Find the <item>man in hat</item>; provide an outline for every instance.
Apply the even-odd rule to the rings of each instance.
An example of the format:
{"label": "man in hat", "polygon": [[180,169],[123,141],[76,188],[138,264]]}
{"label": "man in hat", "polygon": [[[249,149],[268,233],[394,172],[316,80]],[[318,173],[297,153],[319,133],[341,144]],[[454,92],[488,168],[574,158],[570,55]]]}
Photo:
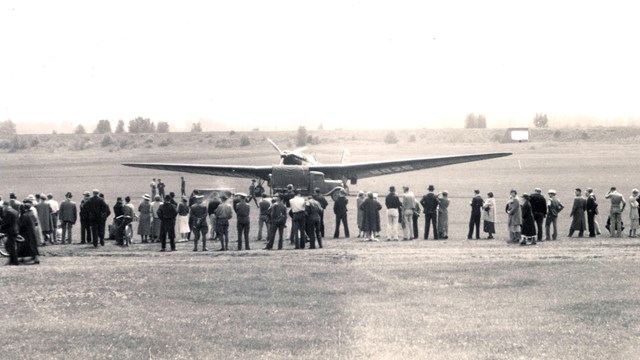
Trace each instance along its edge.
{"label": "man in hat", "polygon": [[586,190],[587,194],[587,201],[586,205],[587,215],[587,224],[589,232],[589,237],[596,237],[598,232],[595,218],[598,214],[598,205],[597,200],[592,188],[589,188]]}
{"label": "man in hat", "polygon": [[215,212],[216,224],[216,233],[221,243],[221,248],[217,251],[227,251],[228,249],[229,238],[228,234],[229,222],[233,215],[233,211],[231,207],[227,202],[227,197],[225,193],[220,196],[220,205],[216,208]]}
{"label": "man in hat", "polygon": [[210,219],[211,225],[211,233],[210,240],[214,240],[217,238],[216,227],[216,223],[215,212],[221,203],[221,202],[220,198],[216,197],[209,199],[209,201],[207,207],[207,212]]}
{"label": "man in hat", "polygon": [[79,213],[80,215],[81,237],[81,241],[80,244],[87,244],[92,242],[91,235],[91,230],[89,220],[89,207],[86,206],[92,194],[86,190],[83,194],[83,199],[81,200]]}
{"label": "man in hat", "polygon": [[56,238],[56,233],[58,225],[59,211],[59,204],[53,197],[52,193],[48,193],[46,196],[46,201],[49,205],[51,209],[51,215],[52,233],[53,239],[55,242]]}
{"label": "man in hat", "polygon": [[5,247],[9,255],[9,261],[6,265],[18,265],[18,258],[16,244],[16,239],[19,233],[19,215],[17,211],[12,208],[10,202],[3,202],[0,214],[0,231],[6,236]]}
{"label": "man in hat", "polygon": [[160,178],[157,181],[157,185],[158,195],[162,198],[160,199],[164,199],[165,195],[165,185]]}
{"label": "man in hat", "polygon": [[611,201],[610,215],[611,225],[613,231],[611,231],[611,237],[622,237],[622,213],[626,206],[626,202],[623,195],[618,192],[617,191],[616,187],[611,187],[610,191],[606,194],[605,198]]}
{"label": "man in hat", "polygon": [[258,202],[256,196],[260,196],[262,194],[257,195],[256,192],[256,179],[252,179],[251,181],[251,185],[249,187],[249,191],[248,195],[250,200],[253,200],[257,207],[259,208]]}
{"label": "man in hat", "polygon": [[519,243],[521,239],[522,212],[519,200],[517,196],[517,190],[510,190],[510,199],[507,204],[506,211],[508,215],[508,224],[510,236],[510,242],[515,243]]}
{"label": "man in hat", "polygon": [[71,192],[67,192],[65,196],[65,200],[60,204],[59,215],[59,219],[61,223],[62,227],[62,236],[61,243],[64,244],[66,243],[71,244],[72,242],[72,226],[76,223],[77,219],[77,208],[76,203],[71,200],[73,196]]}
{"label": "man in hat", "polygon": [[51,244],[55,244],[55,231],[52,237],[52,229],[51,216],[52,210],[50,206],[46,201],[46,194],[36,194],[36,203],[32,206],[37,210],[38,218],[38,224],[43,236],[43,242],[48,242]]}
{"label": "man in hat", "polygon": [[237,221],[238,243],[237,249],[238,251],[242,250],[242,242],[243,236],[245,241],[245,249],[250,251],[249,241],[250,219],[250,207],[247,202],[248,197],[242,193],[238,193],[236,198],[240,201],[234,202],[234,210],[236,214]]}
{"label": "man in hat", "polygon": [[572,237],[573,233],[578,230],[578,237],[583,237],[586,226],[585,216],[586,206],[586,199],[582,195],[582,190],[579,188],[575,188],[575,196],[571,212],[570,217],[572,217],[572,222],[569,231],[568,237]]}
{"label": "man in hat", "polygon": [[278,248],[280,251],[283,247],[283,234],[287,216],[287,208],[283,203],[281,199],[281,195],[276,195],[273,199],[273,203],[269,210],[269,221],[271,222],[269,230],[268,238],[268,242],[264,250],[271,250],[274,244],[276,233],[279,232],[279,237]]}
{"label": "man in hat", "polygon": [[183,176],[181,176],[181,186],[180,184],[181,192],[181,196],[186,196],[186,182]]}
{"label": "man in hat", "polygon": [[336,219],[335,223],[335,227],[334,238],[338,239],[339,235],[340,223],[342,223],[344,228],[345,237],[349,239],[349,232],[347,214],[347,208],[348,200],[346,197],[346,193],[342,190],[340,190],[339,195],[334,204],[333,209]]}
{"label": "man in hat", "polygon": [[292,217],[292,227],[293,235],[292,235],[295,247],[295,249],[304,249],[306,244],[306,224],[305,203],[305,199],[303,198],[298,190],[294,190],[294,197],[290,201],[290,209]]}
{"label": "man in hat", "polygon": [[258,204],[259,212],[259,224],[257,240],[262,242],[263,238],[263,227],[266,227],[266,237],[268,237],[270,224],[268,218],[269,209],[271,206],[271,202],[268,198],[267,193],[262,193],[261,200]]}
{"label": "man in hat", "polygon": [[101,226],[105,218],[104,219],[105,207],[108,211],[108,207],[104,201],[100,196],[100,192],[98,189],[94,189],[91,196],[84,205],[84,207],[88,213],[88,223],[90,228],[92,241],[94,248],[98,248],[98,242],[102,246],[104,246],[104,237],[101,231]]}
{"label": "man in hat", "polygon": [[413,239],[413,217],[417,204],[414,193],[410,191],[408,186],[403,186],[402,205],[402,216],[403,222],[404,240],[409,240]]}
{"label": "man in hat", "polygon": [[424,240],[428,240],[431,225],[433,226],[434,240],[438,240],[437,221],[437,211],[439,203],[438,197],[434,193],[435,188],[434,185],[428,185],[428,193],[422,197],[420,203],[422,206],[425,217],[425,221]]}
{"label": "man in hat", "polygon": [[[547,202],[548,211],[547,212],[547,217],[545,223],[545,240],[557,240],[557,222],[558,214],[565,208],[561,202],[556,196],[556,191],[551,188],[548,192],[549,198]],[[550,234],[550,228],[553,224],[553,232],[554,233]]]}
{"label": "man in hat", "polygon": [[469,224],[469,229],[467,239],[471,241],[472,237],[474,228],[475,226],[475,236],[476,240],[480,239],[479,231],[480,233],[480,226],[481,214],[484,203],[484,201],[481,196],[479,189],[474,189],[474,196],[470,203],[471,208],[471,212]]}
{"label": "man in hat", "polygon": [[402,205],[399,198],[396,194],[396,189],[394,185],[389,188],[389,193],[385,199],[385,205],[387,209],[387,241],[399,241],[398,235],[399,213],[400,209]]}
{"label": "man in hat", "polygon": [[193,251],[198,251],[198,243],[201,237],[202,239],[202,251],[208,251],[206,244],[207,238],[208,229],[207,218],[207,207],[203,204],[204,196],[202,195],[196,195],[195,198],[196,203],[190,207],[189,216],[189,223],[191,231],[194,235],[194,244]]}
{"label": "man in hat", "polygon": [[20,211],[20,205],[22,205],[22,204],[18,199],[17,201],[17,197],[15,193],[10,193],[9,198],[10,199],[9,202],[11,207],[18,212]]}
{"label": "man in hat", "polygon": [[542,194],[542,190],[539,188],[535,188],[533,193],[529,197],[529,202],[531,206],[535,223],[536,223],[537,235],[537,240],[542,242],[543,226],[543,221],[546,216],[547,212],[547,204],[546,200]]}
{"label": "man in hat", "polygon": [[320,213],[320,221],[319,232],[316,237],[323,237],[325,236],[324,213],[325,210],[328,205],[328,203],[324,196],[321,193],[320,188],[316,187],[314,190],[314,194],[313,197],[320,205],[322,210]]}
{"label": "man in hat", "polygon": [[167,235],[169,238],[171,251],[176,251],[175,240],[175,225],[177,214],[176,207],[172,203],[172,198],[168,195],[164,197],[164,203],[159,207],[158,212],[158,216],[161,222],[160,243],[161,241],[161,252],[166,251],[166,245]]}

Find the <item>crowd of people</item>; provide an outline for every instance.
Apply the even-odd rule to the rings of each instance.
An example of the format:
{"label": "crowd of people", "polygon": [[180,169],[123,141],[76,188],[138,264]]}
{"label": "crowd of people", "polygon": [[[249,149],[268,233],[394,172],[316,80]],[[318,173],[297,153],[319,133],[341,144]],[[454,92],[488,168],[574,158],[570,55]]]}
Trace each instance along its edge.
{"label": "crowd of people", "polygon": [[[106,229],[117,245],[128,246],[132,233],[126,231],[132,222],[137,222],[137,232],[141,243],[160,242],[160,251],[167,251],[167,238],[170,251],[176,251],[176,242],[193,241],[193,251],[208,251],[207,240],[220,241],[219,251],[229,251],[229,228],[235,213],[237,236],[237,250],[250,250],[250,218],[252,203],[258,208],[258,222],[257,241],[266,241],[265,250],[273,250],[278,235],[277,249],[284,249],[285,227],[290,223],[289,241],[295,249],[322,248],[325,235],[324,215],[329,203],[316,187],[310,196],[304,196],[290,184],[285,192],[274,196],[238,193],[209,198],[195,192],[190,198],[185,195],[185,180],[181,177],[181,196],[177,197],[174,192],[164,195],[165,188],[160,179],[151,181],[151,195],[143,194],[136,210],[129,196],[117,198],[112,212],[99,189],[84,192],[78,207],[71,192],[65,193],[65,199],[59,203],[49,194],[30,195],[21,201],[11,192],[8,201],[2,201],[1,225],[10,259],[9,264],[18,264],[20,259],[26,263],[39,264],[39,246],[73,243],[73,226],[80,220],[80,244],[90,244],[94,247],[104,246]],[[397,194],[394,186],[390,187],[383,204],[386,209],[386,241],[413,240],[419,237],[419,214],[424,214],[424,239],[445,240],[449,238],[448,221],[449,196],[447,191],[436,193],[434,185],[428,185],[426,194],[418,200],[410,188],[404,185],[402,194]],[[525,245],[558,238],[558,216],[565,207],[558,198],[555,190],[550,189],[545,197],[539,187],[530,194],[511,190],[505,209],[509,242]],[[568,233],[569,238],[574,235],[594,237],[601,233],[598,218],[598,203],[593,189],[589,188],[583,193],[581,189],[575,189],[575,196],[570,213],[571,223]],[[613,186],[605,196],[611,203],[610,212],[605,226],[613,237],[621,237],[623,229],[622,212],[629,206],[629,237],[636,237],[640,216],[640,193],[634,188],[628,201]],[[477,188],[469,202],[470,214],[467,239],[480,239],[480,231],[486,234],[486,239],[493,239],[496,231],[497,204],[491,191],[484,199]],[[381,212],[383,208],[376,193],[360,191],[356,200],[358,237],[365,241],[378,241],[381,233]],[[346,192],[341,191],[333,204],[335,219],[334,238],[339,238],[341,226],[345,237],[350,238]],[[113,214],[113,226],[106,226],[107,218]]]}

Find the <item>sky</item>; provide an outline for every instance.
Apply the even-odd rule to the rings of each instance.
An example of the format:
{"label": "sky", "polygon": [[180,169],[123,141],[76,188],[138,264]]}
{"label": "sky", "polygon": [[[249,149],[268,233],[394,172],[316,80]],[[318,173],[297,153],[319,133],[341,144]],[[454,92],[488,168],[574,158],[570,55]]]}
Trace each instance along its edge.
{"label": "sky", "polygon": [[632,1],[346,1],[103,1],[2,1],[0,7],[0,121],[12,120],[20,132],[66,130],[83,123],[90,131],[100,119],[128,121],[138,116],[168,122],[172,131],[187,131],[193,123],[201,121],[205,130],[246,129],[294,129],[301,125],[314,129],[321,124],[325,129],[462,127],[466,113],[484,113],[489,127],[530,126],[535,113],[548,113],[551,126],[575,125],[580,119],[622,125],[640,120],[638,106],[640,79],[640,33],[638,26],[639,5]]}

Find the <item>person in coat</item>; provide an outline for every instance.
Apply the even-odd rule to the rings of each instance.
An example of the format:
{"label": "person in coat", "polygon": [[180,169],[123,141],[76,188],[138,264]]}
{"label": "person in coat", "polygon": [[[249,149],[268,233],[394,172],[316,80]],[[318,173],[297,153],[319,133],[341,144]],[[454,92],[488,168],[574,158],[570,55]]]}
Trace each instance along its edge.
{"label": "person in coat", "polygon": [[487,239],[494,239],[493,234],[495,234],[496,209],[496,205],[494,196],[493,192],[488,192],[487,195],[488,197],[483,206],[483,216],[484,220],[483,224],[484,232],[488,234]]}
{"label": "person in coat", "polygon": [[278,250],[283,249],[283,236],[284,228],[286,223],[287,215],[287,209],[282,200],[282,195],[277,195],[273,197],[272,202],[273,202],[269,210],[269,220],[270,222],[269,233],[267,238],[268,242],[264,250],[272,250],[274,244],[276,233],[277,231],[279,234]]}
{"label": "person in coat", "polygon": [[589,237],[596,237],[599,233],[598,225],[595,217],[599,214],[597,200],[592,188],[588,188],[586,191],[587,195],[586,209],[587,213],[587,225],[589,232]]}
{"label": "person in coat", "polygon": [[19,221],[19,233],[25,239],[18,247],[18,257],[26,258],[30,256],[32,264],[39,264],[38,256],[40,255],[38,250],[39,242],[37,235],[38,231],[37,226],[37,217],[31,210],[33,209],[32,205],[33,199],[25,199],[23,202],[23,206],[21,209],[21,213]]}
{"label": "person in coat", "polygon": [[220,202],[219,206],[215,209],[216,229],[216,236],[220,239],[221,247],[218,251],[228,251],[228,247],[229,239],[228,235],[229,221],[233,216],[233,211],[231,207],[227,202],[227,197],[224,193],[220,197]]}
{"label": "person in coat", "polygon": [[324,196],[321,193],[320,188],[316,187],[314,190],[314,194],[313,197],[320,205],[322,210],[320,214],[320,224],[319,233],[317,234],[317,238],[324,238],[325,234],[324,216],[324,212],[328,205],[328,203]]}
{"label": "person in coat", "polygon": [[363,222],[362,229],[365,235],[365,240],[372,241],[377,241],[375,237],[375,233],[380,231],[379,216],[379,212],[382,208],[381,204],[374,199],[373,193],[367,192],[367,197],[360,206],[360,210],[363,215]]}
{"label": "person in coat", "polygon": [[240,201],[234,203],[234,210],[236,214],[237,223],[238,241],[237,251],[242,250],[242,241],[244,236],[245,250],[250,250],[249,238],[250,224],[250,212],[251,208],[248,203],[249,198],[241,193],[237,195]]}
{"label": "person in coat", "polygon": [[425,218],[424,240],[428,240],[431,226],[433,227],[433,234],[434,240],[438,240],[437,221],[437,216],[439,201],[437,195],[434,193],[435,189],[434,185],[428,185],[428,193],[422,197],[420,203],[422,207]]}
{"label": "person in coat", "polygon": [[76,203],[71,200],[74,195],[70,192],[65,193],[65,200],[60,203],[59,210],[59,220],[61,224],[62,230],[62,237],[61,242],[62,244],[66,243],[71,244],[72,242],[72,229],[77,220],[78,214],[77,207]]}
{"label": "person in coat", "polygon": [[316,249],[316,239],[319,248],[322,248],[322,239],[320,235],[320,215],[322,211],[321,204],[312,197],[314,196],[308,196],[305,203],[305,207],[306,221],[305,219],[306,232],[310,246],[308,247],[311,249]]}
{"label": "person in coat", "polygon": [[[558,198],[555,190],[551,189],[547,192],[549,197],[547,204],[548,209],[547,216],[545,223],[545,240],[557,240],[557,223],[558,215],[564,208],[564,206]],[[553,226],[553,234],[550,230],[552,224]]]}
{"label": "person in coat", "polygon": [[445,240],[448,239],[448,209],[450,202],[448,195],[448,191],[444,190],[439,196],[438,217],[438,229],[439,239]]}
{"label": "person in coat", "polygon": [[141,243],[147,243],[151,234],[151,222],[152,216],[151,201],[150,203],[151,198],[148,194],[144,194],[142,197],[143,200],[138,207],[139,216],[139,220],[138,225],[137,234],[141,236]]}
{"label": "person in coat", "polygon": [[18,265],[18,252],[16,239],[19,233],[19,214],[16,210],[12,208],[10,202],[3,202],[0,214],[0,231],[6,236],[5,247],[9,256],[9,261],[6,265]]}
{"label": "person in coat", "polygon": [[638,189],[632,189],[632,194],[629,200],[629,207],[630,205],[629,213],[630,217],[629,232],[629,237],[635,238],[637,230],[640,225],[640,219],[638,210],[639,204],[637,200],[638,194]]}
{"label": "person in coat", "polygon": [[80,204],[80,215],[81,237],[81,244],[88,244],[92,243],[90,222],[89,219],[89,208],[90,207],[86,206],[92,194],[86,190],[83,194],[83,198]]}
{"label": "person in coat", "polygon": [[176,207],[172,203],[171,197],[167,195],[164,199],[164,203],[162,204],[158,210],[158,216],[161,222],[161,231],[160,236],[161,250],[162,252],[166,251],[166,245],[167,235],[169,238],[171,251],[176,251],[175,240],[175,226],[177,214]]}
{"label": "person in coat", "polygon": [[358,232],[357,238],[361,238],[365,236],[365,233],[363,229],[363,223],[364,215],[361,209],[362,202],[363,203],[366,199],[366,195],[364,191],[360,190],[356,199],[356,213]]}
{"label": "person in coat", "polygon": [[508,215],[508,224],[510,236],[510,242],[515,243],[519,243],[521,236],[522,214],[520,203],[518,199],[516,190],[511,190],[510,195],[510,200],[507,204],[506,211]]}
{"label": "person in coat", "polygon": [[535,188],[533,193],[530,196],[530,203],[532,208],[533,214],[537,229],[537,240],[542,242],[543,226],[543,222],[547,214],[547,204],[546,200],[542,194],[542,190],[539,188]]}
{"label": "person in coat", "polygon": [[582,195],[582,190],[578,187],[575,191],[575,196],[573,205],[570,216],[572,219],[572,223],[571,223],[568,236],[571,237],[575,231],[578,231],[578,237],[583,237],[586,226],[585,216],[586,206],[587,201]]}
{"label": "person in coat", "polygon": [[400,209],[402,205],[399,198],[396,193],[396,189],[394,185],[389,188],[389,192],[385,198],[385,205],[387,209],[387,241],[399,241],[398,230]]}
{"label": "person in coat", "polygon": [[189,216],[189,223],[191,232],[194,236],[194,244],[193,251],[198,251],[198,243],[201,237],[202,239],[202,251],[208,251],[206,244],[207,240],[208,227],[207,220],[208,213],[207,210],[207,206],[203,204],[204,199],[204,195],[195,195],[195,203],[190,207]]}
{"label": "person in coat", "polygon": [[336,240],[339,236],[340,224],[342,223],[344,230],[345,237],[348,238],[350,237],[347,217],[347,208],[348,200],[344,191],[340,190],[339,195],[334,204],[333,210],[336,218],[335,224],[335,228],[334,237]]}
{"label": "person in coat", "polygon": [[46,201],[46,194],[36,194],[36,204],[32,206],[37,210],[38,218],[38,222],[39,228],[43,236],[43,242],[47,242],[51,244],[55,244],[55,232],[52,228],[52,223],[51,218],[52,210],[50,206]]}
{"label": "person in coat", "polygon": [[531,204],[529,194],[525,193],[521,196],[523,197],[523,201],[521,205],[522,215],[522,237],[519,245],[526,245],[528,240],[532,245],[536,245],[536,223]]}
{"label": "person in coat", "polygon": [[480,195],[480,190],[476,189],[474,192],[474,196],[470,202],[471,209],[471,213],[469,223],[469,230],[467,238],[468,240],[472,239],[474,227],[475,227],[475,236],[476,240],[480,239],[479,233],[480,231],[480,227],[481,213],[484,203],[484,201]]}

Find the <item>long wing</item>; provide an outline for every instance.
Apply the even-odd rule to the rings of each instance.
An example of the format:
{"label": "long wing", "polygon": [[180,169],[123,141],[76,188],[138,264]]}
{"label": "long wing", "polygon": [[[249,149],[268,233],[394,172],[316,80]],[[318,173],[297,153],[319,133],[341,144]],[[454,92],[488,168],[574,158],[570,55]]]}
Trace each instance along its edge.
{"label": "long wing", "polygon": [[260,178],[264,180],[269,180],[269,175],[272,171],[272,166],[253,166],[211,165],[189,164],[148,163],[123,163],[122,165],[126,166],[142,168],[190,173],[209,175],[245,178]]}
{"label": "long wing", "polygon": [[508,156],[512,153],[486,153],[484,154],[460,155],[455,156],[424,158],[357,163],[328,165],[319,165],[309,166],[310,170],[323,172],[327,178],[336,179],[360,179],[377,176],[418,170],[449,165],[489,159]]}

